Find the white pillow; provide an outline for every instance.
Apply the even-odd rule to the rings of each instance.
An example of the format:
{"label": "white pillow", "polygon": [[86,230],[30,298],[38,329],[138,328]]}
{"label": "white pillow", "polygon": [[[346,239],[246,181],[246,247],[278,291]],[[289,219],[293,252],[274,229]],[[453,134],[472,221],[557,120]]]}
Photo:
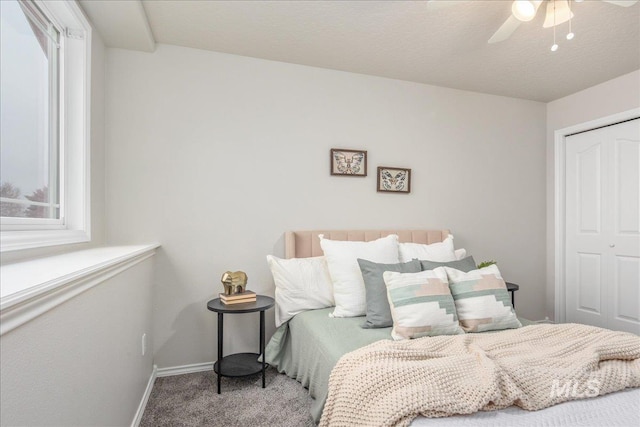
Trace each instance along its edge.
{"label": "white pillow", "polygon": [[456,249],[454,252],[456,259],[456,260],[460,260],[466,258],[467,254],[467,253],[466,249],[462,248],[460,249]]}
{"label": "white pillow", "polygon": [[404,273],[385,271],[383,276],[387,289],[387,294],[393,320],[393,328],[391,334],[394,340],[417,338],[425,336],[450,335],[462,334],[463,330],[459,326],[454,300],[449,289],[447,273],[442,266],[434,269],[415,273]]}
{"label": "white pillow", "polygon": [[271,255],[267,255],[267,260],[275,282],[275,298],[276,302],[275,319],[276,328],[300,312],[334,306],[333,289],[326,262],[325,257],[281,259]]}
{"label": "white pillow", "polygon": [[428,244],[408,243],[399,243],[399,250],[400,262],[407,262],[415,259],[442,262],[454,261],[458,259],[454,250],[453,239],[453,235],[449,235],[444,241],[427,245]]}
{"label": "white pillow", "polygon": [[357,261],[358,257],[375,263],[398,264],[398,235],[392,235],[369,242],[353,241],[337,241],[325,239],[320,235],[320,243],[326,258],[330,275],[333,283],[334,298],[336,307],[330,317],[352,317],[365,315],[366,309],[365,287],[362,275]]}

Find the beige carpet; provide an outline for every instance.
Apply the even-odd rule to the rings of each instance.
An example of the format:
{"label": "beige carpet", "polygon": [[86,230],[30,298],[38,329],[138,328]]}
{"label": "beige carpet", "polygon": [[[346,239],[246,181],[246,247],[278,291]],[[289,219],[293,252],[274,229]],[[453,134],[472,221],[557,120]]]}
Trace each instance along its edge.
{"label": "beige carpet", "polygon": [[262,426],[303,427],[314,426],[309,410],[311,401],[307,390],[298,382],[278,373],[274,368],[268,368],[266,378],[266,389],[261,389],[261,378],[259,374],[253,376],[240,378],[222,378],[222,394],[218,395],[216,387],[216,374],[212,371],[167,377],[157,378],[155,382],[140,425],[144,427],[171,426]]}

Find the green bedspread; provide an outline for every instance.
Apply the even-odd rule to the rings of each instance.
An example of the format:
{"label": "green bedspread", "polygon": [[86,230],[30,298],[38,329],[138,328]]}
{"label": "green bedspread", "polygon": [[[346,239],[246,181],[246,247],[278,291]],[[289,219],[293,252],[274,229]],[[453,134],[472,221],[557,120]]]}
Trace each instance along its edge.
{"label": "green bedspread", "polygon": [[[340,357],[351,351],[383,339],[391,339],[391,328],[364,329],[359,326],[365,321],[365,317],[345,318],[330,318],[329,313],[333,312],[333,307],[300,313],[277,329],[265,349],[266,362],[275,367],[279,372],[297,380],[308,389],[313,401],[311,411],[316,422],[320,419],[327,396],[329,376]],[[520,319],[524,327],[533,322]]]}

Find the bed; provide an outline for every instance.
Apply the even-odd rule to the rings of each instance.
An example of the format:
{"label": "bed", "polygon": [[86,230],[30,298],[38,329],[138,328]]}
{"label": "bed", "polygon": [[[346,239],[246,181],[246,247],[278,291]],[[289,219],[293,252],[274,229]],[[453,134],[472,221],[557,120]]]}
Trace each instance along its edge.
{"label": "bed", "polygon": [[[378,341],[391,339],[391,328],[364,329],[359,326],[363,323],[363,317],[339,318],[329,318],[332,307],[300,313],[278,328],[268,344],[265,353],[266,361],[280,372],[301,382],[308,390],[313,400],[311,412],[316,423],[320,420],[328,392],[329,377],[334,367],[343,355]],[[413,426],[458,425],[542,425],[636,425],[640,417],[640,389],[628,389],[620,392],[585,400],[566,402],[541,411],[531,412],[515,407],[510,407],[502,410],[443,418],[431,418],[419,417],[412,422]],[[302,258],[319,256],[323,254],[317,236],[321,234],[333,240],[369,241],[392,234],[397,234],[401,242],[429,244],[442,241],[449,235],[448,230],[424,230],[346,231],[318,230],[301,232],[288,232],[285,236],[285,257],[290,258]],[[533,323],[525,319],[520,319],[524,326]],[[486,332],[498,334],[502,332]]]}

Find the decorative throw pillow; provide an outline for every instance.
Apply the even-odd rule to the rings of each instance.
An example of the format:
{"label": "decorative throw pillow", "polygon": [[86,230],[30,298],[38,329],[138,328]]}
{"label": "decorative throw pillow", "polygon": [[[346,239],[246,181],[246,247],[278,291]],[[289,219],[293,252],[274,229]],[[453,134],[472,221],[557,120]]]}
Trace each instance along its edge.
{"label": "decorative throw pillow", "polygon": [[440,267],[448,267],[466,272],[468,272],[477,269],[476,264],[474,258],[471,256],[455,261],[441,262],[425,260],[420,260],[422,271],[431,270]]}
{"label": "decorative throw pillow", "polygon": [[433,270],[416,273],[400,273],[388,271],[383,274],[384,280],[386,284],[393,322],[392,336],[394,340],[417,338],[425,336],[447,335],[462,334],[463,332],[459,325],[456,313],[454,301],[450,292],[446,272],[442,266]]}
{"label": "decorative throw pillow", "polygon": [[453,235],[450,235],[441,242],[431,244],[405,243],[399,243],[399,252],[400,262],[407,262],[413,259],[427,260],[444,262],[447,261],[455,261],[457,258],[454,250],[453,239]]}
{"label": "decorative throw pillow", "polygon": [[460,323],[465,332],[482,332],[492,330],[498,330],[522,327],[512,307],[510,298],[504,281],[496,265],[491,265],[484,268],[465,272],[448,267],[444,267],[449,279],[451,292],[454,298],[457,312]]}
{"label": "decorative throw pillow", "polygon": [[367,260],[357,259],[364,280],[366,301],[366,321],[362,324],[362,328],[382,328],[392,326],[393,322],[391,315],[387,294],[386,286],[383,277],[384,271],[391,271],[403,273],[412,273],[421,271],[421,265],[419,260],[413,260],[406,263],[394,264],[385,264],[375,263]]}
{"label": "decorative throw pillow", "polygon": [[460,249],[456,249],[454,252],[457,261],[465,258],[467,256],[467,252],[466,249],[462,248]]}
{"label": "decorative throw pillow", "polygon": [[325,257],[281,259],[267,254],[267,260],[275,282],[275,298],[276,302],[275,319],[276,328],[297,314],[304,311],[334,306],[333,289],[326,262]]}
{"label": "decorative throw pillow", "polygon": [[392,235],[369,242],[355,241],[337,241],[326,239],[320,234],[320,243],[326,258],[330,275],[333,283],[334,296],[336,308],[330,316],[335,317],[352,317],[365,315],[366,302],[364,281],[357,260],[359,258],[366,259],[375,262],[393,264],[398,263],[398,235]]}

